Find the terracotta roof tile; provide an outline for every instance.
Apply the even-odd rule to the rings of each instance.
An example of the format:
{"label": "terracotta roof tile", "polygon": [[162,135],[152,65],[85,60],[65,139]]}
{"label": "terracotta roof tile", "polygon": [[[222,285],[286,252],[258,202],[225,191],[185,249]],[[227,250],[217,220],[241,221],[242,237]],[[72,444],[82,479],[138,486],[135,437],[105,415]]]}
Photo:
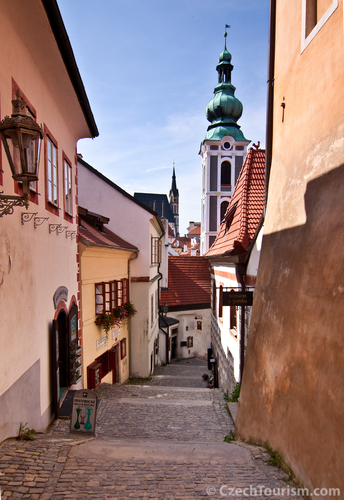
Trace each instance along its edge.
{"label": "terracotta roof tile", "polygon": [[216,240],[206,254],[207,257],[223,255],[233,255],[242,253],[246,250],[253,238],[264,209],[265,195],[265,151],[251,148],[249,150],[237,181],[234,192],[218,234]]}
{"label": "terracotta roof tile", "polygon": [[182,306],[204,304],[210,304],[211,290],[211,278],[208,259],[198,256],[169,256],[168,263],[168,291],[162,289],[160,303],[162,306],[166,301],[169,306]]}
{"label": "terracotta roof tile", "polygon": [[172,240],[171,245],[174,248],[184,248],[185,244],[188,248],[191,244],[191,238],[183,236],[179,237],[177,237]]}
{"label": "terracotta roof tile", "polygon": [[88,246],[99,246],[120,249],[130,250],[137,251],[137,247],[129,243],[118,236],[106,228],[104,226],[101,232],[89,224],[84,220],[81,219],[81,224],[78,229],[79,241],[83,243]]}
{"label": "terracotta roof tile", "polygon": [[193,229],[193,230],[188,233],[188,236],[199,235],[201,234],[201,228],[202,227],[198,226]]}

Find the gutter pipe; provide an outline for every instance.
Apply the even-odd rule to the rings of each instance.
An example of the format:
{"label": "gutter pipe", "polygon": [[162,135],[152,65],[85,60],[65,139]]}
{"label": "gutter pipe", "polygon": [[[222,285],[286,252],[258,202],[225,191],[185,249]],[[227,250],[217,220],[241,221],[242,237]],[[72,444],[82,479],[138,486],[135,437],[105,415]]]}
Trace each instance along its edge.
{"label": "gutter pipe", "polygon": [[[132,328],[131,321],[129,321],[129,354],[130,352],[129,361],[129,378],[131,375],[132,353]],[[137,250],[135,255],[132,256],[128,261],[128,270],[129,290],[129,295],[131,298],[131,272],[130,263],[138,258],[139,254],[139,250]]]}
{"label": "gutter pipe", "polygon": [[266,132],[266,148],[265,171],[265,202],[264,215],[266,211],[268,193],[269,181],[271,168],[272,158],[273,132],[273,114],[274,92],[275,68],[275,49],[276,27],[276,4],[277,0],[270,0],[269,29],[269,39],[268,62],[267,98]]}

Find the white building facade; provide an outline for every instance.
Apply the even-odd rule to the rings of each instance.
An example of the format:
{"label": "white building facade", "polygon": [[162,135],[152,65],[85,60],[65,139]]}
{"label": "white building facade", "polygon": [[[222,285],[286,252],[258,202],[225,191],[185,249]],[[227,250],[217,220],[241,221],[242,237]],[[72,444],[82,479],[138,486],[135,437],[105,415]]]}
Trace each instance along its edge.
{"label": "white building facade", "polygon": [[129,337],[130,363],[130,377],[148,378],[154,371],[154,367],[157,363],[159,326],[159,288],[167,285],[167,276],[163,276],[163,269],[167,273],[168,236],[166,223],[161,220],[157,213],[130,195],[79,157],[78,161],[79,177],[79,204],[91,212],[106,214],[109,219],[108,228],[138,248],[138,255],[129,260],[129,275],[130,297],[137,311],[131,322]]}

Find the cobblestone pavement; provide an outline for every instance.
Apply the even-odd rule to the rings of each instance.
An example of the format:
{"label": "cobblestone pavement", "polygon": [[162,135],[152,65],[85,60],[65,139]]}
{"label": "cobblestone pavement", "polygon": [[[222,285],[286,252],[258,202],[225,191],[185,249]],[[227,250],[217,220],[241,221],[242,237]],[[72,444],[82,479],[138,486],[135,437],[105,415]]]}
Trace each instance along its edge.
{"label": "cobblestone pavement", "polygon": [[69,434],[69,420],[57,420],[46,433],[37,435],[36,441],[8,440],[0,446],[0,475],[1,499],[65,500],[114,499],[188,500],[202,498],[246,498],[275,499],[301,498],[292,490],[295,486],[288,482],[286,474],[278,469],[267,465],[268,456],[263,449],[236,442],[227,443],[223,440],[234,428],[225,406],[223,394],[219,389],[207,389],[201,375],[207,371],[205,360],[185,360],[157,369],[157,375],[152,380],[142,385],[101,385],[96,391],[100,401],[97,416],[96,436],[90,438]]}

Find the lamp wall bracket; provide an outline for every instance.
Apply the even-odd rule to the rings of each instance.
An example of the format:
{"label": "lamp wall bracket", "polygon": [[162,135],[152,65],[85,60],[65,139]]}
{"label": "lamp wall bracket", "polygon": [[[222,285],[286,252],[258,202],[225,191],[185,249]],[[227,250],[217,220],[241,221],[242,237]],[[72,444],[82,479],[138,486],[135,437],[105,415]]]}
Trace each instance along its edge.
{"label": "lamp wall bracket", "polygon": [[5,215],[9,215],[13,214],[15,205],[16,206],[27,207],[27,201],[24,197],[18,196],[10,196],[0,195],[0,218],[4,216]]}

